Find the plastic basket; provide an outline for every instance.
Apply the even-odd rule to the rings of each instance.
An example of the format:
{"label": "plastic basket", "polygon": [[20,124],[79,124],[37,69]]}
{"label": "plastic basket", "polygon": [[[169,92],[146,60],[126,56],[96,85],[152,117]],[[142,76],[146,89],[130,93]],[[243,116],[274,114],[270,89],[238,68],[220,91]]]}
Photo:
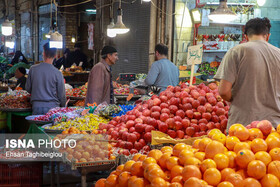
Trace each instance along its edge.
{"label": "plastic basket", "polygon": [[0,187],[12,187],[16,186],[25,187],[31,187],[42,186],[43,180],[43,163],[37,162],[39,163],[0,163]]}

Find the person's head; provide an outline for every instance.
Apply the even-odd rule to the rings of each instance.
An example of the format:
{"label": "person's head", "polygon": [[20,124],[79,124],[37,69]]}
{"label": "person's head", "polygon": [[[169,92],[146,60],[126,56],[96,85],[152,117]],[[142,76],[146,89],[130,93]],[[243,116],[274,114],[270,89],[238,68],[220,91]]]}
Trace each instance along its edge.
{"label": "person's head", "polygon": [[109,65],[113,65],[117,62],[115,61],[118,61],[118,55],[117,51],[114,47],[110,46],[104,46],[101,53],[102,59],[104,59]]}
{"label": "person's head", "polygon": [[69,48],[66,48],[64,52],[64,57],[67,58],[69,56],[70,52]]}
{"label": "person's head", "polygon": [[259,39],[263,40],[268,41],[270,36],[270,30],[271,26],[270,21],[269,19],[265,17],[266,18],[255,18],[248,21],[245,26],[245,30],[244,35],[245,33],[246,38],[249,42],[251,40]]}
{"label": "person's head", "polygon": [[155,55],[157,60],[159,60],[163,58],[166,58],[168,55],[168,47],[164,44],[160,43],[156,45],[155,48]]}
{"label": "person's head", "polygon": [[24,76],[25,76],[26,72],[26,69],[22,67],[20,67],[16,69],[15,73],[15,77],[18,79]]}
{"label": "person's head", "polygon": [[56,53],[56,48],[50,48],[49,46],[49,42],[45,44],[44,43],[43,50],[43,59],[46,63],[46,61],[51,61],[52,64],[54,57],[55,59]]}
{"label": "person's head", "polygon": [[81,43],[75,43],[74,48],[74,50],[80,50],[81,48]]}

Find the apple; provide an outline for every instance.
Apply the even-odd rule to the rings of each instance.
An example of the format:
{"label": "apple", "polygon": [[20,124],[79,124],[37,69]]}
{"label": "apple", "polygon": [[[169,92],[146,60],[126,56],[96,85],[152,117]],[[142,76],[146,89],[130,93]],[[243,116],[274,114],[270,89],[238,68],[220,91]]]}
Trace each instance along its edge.
{"label": "apple", "polygon": [[137,139],[137,136],[135,134],[131,133],[130,132],[127,136],[127,141],[130,142],[134,143]]}
{"label": "apple", "polygon": [[166,95],[169,101],[173,96],[174,98],[175,94],[173,92],[169,91],[168,91],[167,90]]}
{"label": "apple", "polygon": [[165,95],[163,95],[158,98],[161,100],[161,104],[165,103],[169,100],[168,99]]}
{"label": "apple", "polygon": [[127,137],[129,133],[126,131],[122,133],[122,140],[126,141],[127,139]]}
{"label": "apple", "polygon": [[156,130],[155,129],[153,126],[149,125],[148,124],[145,128],[145,132],[148,133],[146,132],[151,132],[152,130]]}
{"label": "apple", "polygon": [[183,119],[179,116],[174,116],[173,120],[174,119],[176,121],[177,121],[181,122],[182,120]]}
{"label": "apple", "polygon": [[219,117],[216,115],[212,115],[212,121],[215,123],[219,122]]}
{"label": "apple", "polygon": [[142,143],[138,142],[135,142],[134,144],[134,148],[139,151],[140,150],[141,150],[143,146]]}
{"label": "apple", "polygon": [[197,111],[201,113],[201,114],[206,112],[206,107],[204,106],[198,106]]}
{"label": "apple", "polygon": [[198,100],[194,100],[192,103],[192,107],[196,109],[196,107],[197,109],[199,105],[200,107],[200,102]]}
{"label": "apple", "polygon": [[184,104],[189,103],[189,98],[188,97],[184,97],[184,99],[183,97],[181,102],[184,106]]}
{"label": "apple", "polygon": [[141,135],[139,134],[141,133],[135,132],[132,133],[135,134],[137,138],[137,140],[140,139]]}
{"label": "apple", "polygon": [[196,119],[191,119],[191,125],[193,123],[194,124],[198,124],[198,120]]}
{"label": "apple", "polygon": [[166,103],[161,103],[160,106],[161,109],[168,108],[170,106]]}
{"label": "apple", "polygon": [[178,112],[178,107],[175,105],[171,105],[170,104],[169,109],[171,113],[172,114],[176,114],[177,110]]}
{"label": "apple", "polygon": [[202,89],[200,90],[199,91],[200,96],[206,96],[206,91]]}
{"label": "apple", "polygon": [[137,118],[136,120],[135,118],[135,123],[143,123],[143,119],[139,118]]}
{"label": "apple", "polygon": [[185,113],[188,118],[191,119],[193,118],[194,112],[191,110],[187,110]]}
{"label": "apple", "polygon": [[223,120],[226,119],[228,118],[224,115],[220,115],[219,118],[221,122]]}
{"label": "apple", "polygon": [[183,119],[181,123],[182,123],[184,129],[185,128],[186,128],[190,126],[190,120],[185,118],[186,119]]}
{"label": "apple", "polygon": [[208,100],[208,101],[212,106],[216,105],[217,101],[215,97],[210,97]]}
{"label": "apple", "polygon": [[132,127],[136,124],[135,123],[133,120],[130,120],[126,122],[126,128],[130,129]]}
{"label": "apple", "polygon": [[214,97],[214,94],[212,93],[208,93],[210,92],[206,93],[206,95],[207,101],[210,97]]}
{"label": "apple", "polygon": [[199,132],[200,130],[199,126],[197,124],[191,123],[191,128],[192,126],[195,130],[195,132]]}
{"label": "apple", "polygon": [[200,129],[200,131],[207,131],[207,125],[205,123],[201,123],[198,125]]}
{"label": "apple", "polygon": [[144,139],[140,139],[138,142],[142,144],[142,147],[146,145],[146,143]]}
{"label": "apple", "polygon": [[159,97],[156,95],[154,95],[150,98],[153,100]]}
{"label": "apple", "polygon": [[215,83],[211,83],[207,86],[212,90],[214,90],[218,88],[218,87]]}
{"label": "apple", "polygon": [[135,132],[135,127],[131,127],[129,130],[130,134],[131,133]]}
{"label": "apple", "polygon": [[222,121],[221,119],[221,128],[225,129],[227,126],[228,119],[227,121],[227,119],[223,119]]}
{"label": "apple", "polygon": [[119,135],[120,134],[116,131],[113,131],[111,134],[112,138],[116,140],[118,139]]}
{"label": "apple", "polygon": [[209,103],[207,103],[203,106],[205,106],[207,112],[212,112],[213,110],[213,108],[211,104]]}
{"label": "apple", "polygon": [[161,110],[161,114],[166,113],[169,115],[170,115],[170,111],[169,108],[164,108]]}
{"label": "apple", "polygon": [[199,120],[198,123],[198,124],[203,123],[207,124],[209,122],[205,119],[203,118]]}
{"label": "apple", "polygon": [[179,106],[180,100],[179,98],[173,97],[169,100],[168,104],[171,105]]}
{"label": "apple", "polygon": [[125,150],[121,150],[120,154],[122,154],[126,156],[129,156],[130,154],[130,153],[128,149],[123,149]]}
{"label": "apple", "polygon": [[197,99],[200,95],[198,91],[194,90],[193,91],[192,89],[191,94],[194,99]]}
{"label": "apple", "polygon": [[201,105],[204,105],[206,103],[206,99],[205,96],[199,96],[197,100],[198,100]]}
{"label": "apple", "polygon": [[219,102],[215,105],[220,108],[224,108],[225,107],[223,102],[219,101],[221,102]]}
{"label": "apple", "polygon": [[186,134],[187,135],[191,137],[195,134],[195,130],[194,127],[187,127],[185,132]]}
{"label": "apple", "polygon": [[266,136],[271,133],[272,129],[273,125],[272,127],[271,121],[270,123],[268,120],[264,120],[260,121],[257,125],[257,128],[261,130],[264,135]]}
{"label": "apple", "polygon": [[160,116],[160,120],[164,122],[168,120],[169,118],[169,114],[165,113],[162,113]]}
{"label": "apple", "polygon": [[187,93],[189,92],[183,91],[179,94],[181,95],[179,96],[181,100],[182,100],[190,95]]}
{"label": "apple", "polygon": [[141,123],[137,123],[135,126],[135,131],[139,133],[142,133],[145,129],[144,125]]}
{"label": "apple", "polygon": [[128,115],[128,120],[130,120],[134,121],[136,118],[136,116],[134,115]]}
{"label": "apple", "polygon": [[168,129],[168,125],[166,123],[162,122],[159,124],[158,125],[159,132],[160,131],[164,133],[166,133]]}
{"label": "apple", "polygon": [[252,122],[251,123],[251,127],[253,128],[257,128],[257,124],[261,121],[254,121]]}
{"label": "apple", "polygon": [[125,142],[125,144],[124,148],[130,150],[133,148],[133,143],[131,142]]}
{"label": "apple", "polygon": [[161,102],[162,101],[158,98],[154,98],[156,99],[153,99],[153,105],[156,106],[160,106]]}
{"label": "apple", "polygon": [[145,132],[144,138],[145,142],[149,143],[150,141],[151,143],[151,132],[147,132],[146,134]]}
{"label": "apple", "polygon": [[180,99],[180,96],[181,92],[175,92],[175,97],[179,99]]}
{"label": "apple", "polygon": [[202,116],[200,112],[194,112],[194,118],[198,120],[201,119]]}
{"label": "apple", "polygon": [[167,132],[168,135],[172,138],[176,138],[177,134],[174,130],[170,130],[170,128]]}
{"label": "apple", "polygon": [[152,112],[151,115],[151,117],[157,120],[160,119],[160,114],[161,116],[160,112],[156,111],[157,112]]}
{"label": "apple", "polygon": [[150,147],[147,145],[146,144],[143,148],[143,151],[147,151],[146,152],[150,151]]}
{"label": "apple", "polygon": [[151,119],[148,124],[154,126],[152,127],[157,128],[158,126],[157,120],[155,119]]}
{"label": "apple", "polygon": [[184,131],[180,130],[177,130],[176,133],[177,134],[177,138],[181,139],[184,138],[185,134]]}
{"label": "apple", "polygon": [[175,130],[181,130],[183,128],[183,124],[179,121],[175,121],[175,125],[174,126]]}
{"label": "apple", "polygon": [[154,106],[151,108],[151,112],[161,112],[161,107],[159,106]]}
{"label": "apple", "polygon": [[202,114],[202,118],[208,120],[206,121],[210,121],[212,116],[209,112],[204,113]]}
{"label": "apple", "polygon": [[215,122],[210,122],[206,124],[208,130],[210,130],[214,128],[215,128],[214,123]]}
{"label": "apple", "polygon": [[145,109],[142,114],[144,115],[142,116],[150,116],[151,115],[151,111],[149,109]]}
{"label": "apple", "polygon": [[182,108],[184,111],[191,110],[192,109],[192,105],[189,103],[187,103],[183,105]]}
{"label": "apple", "polygon": [[139,152],[135,149],[131,149],[130,152],[130,154],[135,154]]}
{"label": "apple", "polygon": [[221,124],[219,123],[215,123],[214,126],[215,128],[220,129],[221,129]]}
{"label": "apple", "polygon": [[220,116],[225,114],[225,110],[222,108],[218,108],[216,112],[217,115]]}
{"label": "apple", "polygon": [[175,125],[175,121],[174,118],[168,118],[166,121],[167,126],[168,124],[168,128],[173,129]]}
{"label": "apple", "polygon": [[182,120],[185,116],[185,112],[183,110],[179,110],[176,112],[176,116],[178,116],[182,118]]}

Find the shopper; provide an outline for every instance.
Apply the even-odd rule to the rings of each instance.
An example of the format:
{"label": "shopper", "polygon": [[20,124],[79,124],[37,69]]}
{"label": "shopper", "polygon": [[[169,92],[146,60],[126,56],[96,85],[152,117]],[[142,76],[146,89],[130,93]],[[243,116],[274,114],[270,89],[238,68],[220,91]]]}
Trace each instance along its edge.
{"label": "shopper", "polygon": [[219,93],[224,100],[231,102],[228,123],[228,128],[235,123],[240,123],[246,125],[253,121],[257,121],[266,119],[272,122],[275,128],[280,122],[280,88],[279,84],[280,76],[280,49],[279,49],[268,43],[270,36],[270,30],[271,26],[269,18],[256,18],[248,21],[245,26],[245,35],[248,42],[237,46],[228,51],[223,60],[214,78],[220,79]]}
{"label": "shopper", "polygon": [[64,68],[69,67],[72,65],[69,66],[69,57],[71,52],[70,51],[67,47],[64,52],[63,57],[59,58],[58,60],[54,60],[54,61],[53,65],[58,69],[59,69],[63,66]]}
{"label": "shopper", "polygon": [[25,74],[26,76],[26,69],[23,67],[18,67],[20,68],[16,69],[15,74],[15,78],[17,78],[17,81],[16,86],[22,88],[24,91],[25,89],[26,79]]}
{"label": "shopper", "polygon": [[76,64],[76,66],[80,66],[84,69],[88,67],[87,57],[81,50],[81,45],[80,43],[76,43],[74,46],[74,51],[70,53],[69,63],[66,67],[68,68],[72,66],[74,64]]}
{"label": "shopper", "polygon": [[28,64],[28,62],[24,55],[23,55],[21,51],[16,51],[14,56],[11,62],[11,65],[14,65],[20,62],[24,62],[24,63]]}
{"label": "shopper", "polygon": [[105,46],[102,50],[101,54],[102,56],[102,60],[94,66],[90,72],[88,80],[88,86],[85,105],[86,104],[92,104],[94,103],[99,104],[105,101],[108,105],[114,103],[113,96],[112,74],[111,66],[115,64],[116,63],[118,59],[118,55],[117,51],[114,47],[110,46]]}
{"label": "shopper", "polygon": [[167,59],[168,53],[168,48],[166,45],[162,44],[157,44],[155,48],[155,56],[157,61],[153,63],[145,81],[146,84],[150,86],[154,85],[160,88],[160,92],[164,91],[169,85],[173,86],[177,86],[179,82],[179,70],[171,61]]}
{"label": "shopper", "polygon": [[66,102],[65,89],[64,80],[61,72],[55,68],[52,64],[54,58],[56,54],[56,48],[49,48],[49,43],[46,43],[43,47],[43,58],[44,62],[34,65],[30,68],[26,84],[26,90],[31,94],[31,98],[32,110],[34,115],[43,114],[47,113],[51,108],[60,107],[64,107]]}

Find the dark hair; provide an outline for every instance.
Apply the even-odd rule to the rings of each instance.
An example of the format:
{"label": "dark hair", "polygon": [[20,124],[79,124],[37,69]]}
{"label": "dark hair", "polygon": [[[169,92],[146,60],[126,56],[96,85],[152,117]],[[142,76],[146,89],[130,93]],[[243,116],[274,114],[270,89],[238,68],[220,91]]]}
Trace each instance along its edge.
{"label": "dark hair", "polygon": [[247,36],[256,35],[265,35],[270,33],[271,23],[270,25],[270,20],[268,18],[264,17],[265,18],[255,18],[248,21],[245,26],[245,32],[244,32]]}
{"label": "dark hair", "polygon": [[11,62],[12,65],[14,65],[18,63],[19,61],[19,59],[22,55],[22,62],[26,63],[27,65],[28,63],[28,62],[26,58],[24,56],[21,51],[16,51],[14,57]]}
{"label": "dark hair", "polygon": [[164,44],[160,43],[155,46],[155,52],[156,50],[159,54],[167,56],[168,54],[168,47]]}
{"label": "dark hair", "polygon": [[23,67],[19,67],[18,69],[21,73],[25,75],[26,73],[26,69]]}
{"label": "dark hair", "polygon": [[66,48],[63,54],[65,54],[69,55],[71,51],[70,52],[69,48]]}
{"label": "dark hair", "polygon": [[48,58],[54,58],[56,54],[56,48],[50,48],[49,46],[49,42],[45,44],[44,44],[43,48],[45,53],[45,56]]}
{"label": "dark hair", "polygon": [[74,48],[81,48],[82,44],[81,46],[81,43],[75,43]]}

